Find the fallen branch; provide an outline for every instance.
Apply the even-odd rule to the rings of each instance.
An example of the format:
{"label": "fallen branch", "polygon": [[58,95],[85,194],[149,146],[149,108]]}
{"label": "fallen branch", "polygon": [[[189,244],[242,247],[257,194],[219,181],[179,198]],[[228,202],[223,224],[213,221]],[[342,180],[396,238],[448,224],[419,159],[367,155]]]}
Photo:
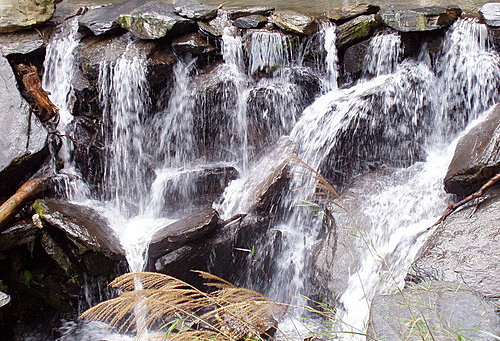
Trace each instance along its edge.
{"label": "fallen branch", "polygon": [[43,177],[41,178],[34,178],[27,181],[17,190],[17,192],[4,202],[0,207],[0,231],[4,229],[11,220],[22,208],[26,203],[26,202],[40,191],[42,190],[43,186],[49,177]]}
{"label": "fallen branch", "polygon": [[459,208],[469,202],[475,199],[483,196],[485,191],[490,188],[498,182],[500,181],[500,173],[498,173],[491,178],[476,192],[470,195],[464,199],[457,203],[452,204],[448,206],[445,212],[439,219],[437,222],[427,229],[428,230],[442,223],[445,219]]}
{"label": "fallen branch", "polygon": [[240,219],[243,219],[248,214],[237,214],[232,217],[226,220],[221,224],[224,226],[226,226]]}

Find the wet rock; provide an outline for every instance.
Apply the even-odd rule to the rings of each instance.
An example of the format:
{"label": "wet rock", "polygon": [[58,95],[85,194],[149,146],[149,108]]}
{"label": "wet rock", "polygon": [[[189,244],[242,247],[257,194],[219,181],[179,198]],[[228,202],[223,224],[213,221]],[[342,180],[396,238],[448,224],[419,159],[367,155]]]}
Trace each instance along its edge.
{"label": "wet rock", "polygon": [[11,299],[9,295],[5,293],[0,291],[0,307],[1,309],[4,305],[5,306],[10,303]]}
{"label": "wet rock", "polygon": [[342,60],[342,67],[344,82],[351,82],[356,80],[362,75],[364,63],[365,56],[366,56],[371,39],[368,39],[353,45],[347,48],[344,53]]}
{"label": "wet rock", "polygon": [[33,204],[33,208],[42,219],[51,225],[58,228],[62,231],[74,242],[78,245],[84,245],[85,248],[98,252],[122,255],[123,251],[118,239],[109,225],[108,221],[95,210],[89,207],[67,202],[47,199],[42,200],[38,200]]}
{"label": "wet rock", "polygon": [[118,3],[96,8],[90,10],[82,16],[79,20],[80,25],[92,31],[93,35],[101,35],[120,28],[120,26],[117,20],[120,15],[128,14],[138,7],[145,4],[146,0],[132,0],[126,2]]}
{"label": "wet rock", "polygon": [[338,49],[341,50],[353,45],[361,41],[366,39],[372,35],[376,28],[381,25],[380,18],[378,15],[372,15],[364,15],[356,17],[356,18],[338,26],[337,26],[336,30],[337,38],[336,44]]}
{"label": "wet rock", "polygon": [[500,3],[487,3],[480,8],[479,11],[480,12],[482,17],[487,25],[495,27],[500,27]]}
{"label": "wet rock", "polygon": [[[491,335],[498,335],[500,319],[495,313],[494,307],[480,297],[469,287],[463,283],[443,282],[430,282],[415,287],[405,288],[401,292],[391,295],[377,295],[372,302],[369,327],[367,334],[372,335],[381,340],[422,340],[425,335],[431,335],[436,340],[457,340],[457,335],[472,340],[492,340]],[[421,321],[424,316],[426,321]]]}
{"label": "wet rock", "polygon": [[66,254],[64,250],[46,233],[44,233],[41,239],[41,244],[48,256],[53,259],[56,264],[62,269],[63,269],[66,274],[71,275],[77,274],[72,262]]}
{"label": "wet rock", "polygon": [[500,190],[498,186],[487,192],[486,199],[476,209],[476,205],[469,205],[450,216],[444,221],[428,239],[417,255],[408,279],[418,280],[433,280],[454,281],[466,284],[483,296],[494,297],[500,297],[500,255],[498,251],[500,247],[500,239],[498,234],[500,205]]}
{"label": "wet rock", "polygon": [[173,5],[162,2],[147,2],[147,3],[135,9],[129,13],[120,15],[117,20],[120,25],[132,33],[136,37],[143,39],[158,39],[163,37],[170,33],[175,34],[184,33],[194,29],[196,23],[192,20],[180,16],[175,13]]}
{"label": "wet rock", "polygon": [[326,15],[329,19],[336,21],[344,21],[352,19],[361,15],[376,14],[380,10],[380,6],[365,4],[359,4],[352,6],[348,7],[336,8],[327,12]]}
{"label": "wet rock", "polygon": [[16,79],[12,69],[8,61],[4,57],[0,57],[0,174],[0,193],[7,194],[17,187],[21,182],[34,173],[43,162],[48,153],[46,148],[44,148],[47,137],[47,132],[35,115],[31,115],[29,106],[18,91]]}
{"label": "wet rock", "polygon": [[174,9],[177,14],[183,17],[194,20],[210,20],[216,17],[218,8],[216,7],[204,4],[197,2],[187,1],[181,0],[174,4]]}
{"label": "wet rock", "polygon": [[253,6],[255,7],[250,7],[231,9],[227,9],[227,13],[230,19],[233,20],[237,19],[241,17],[253,15],[258,15],[267,16],[271,14],[275,9],[274,7],[260,6]]}
{"label": "wet rock", "polygon": [[197,22],[198,28],[201,34],[202,34],[209,37],[218,37],[222,36],[222,31],[215,27],[207,23],[203,22]]}
{"label": "wet rock", "polygon": [[398,31],[404,32],[417,31],[428,31],[443,28],[449,26],[458,19],[462,12],[460,8],[456,6],[441,7],[437,6],[416,8],[410,9],[400,6],[393,5],[383,9],[380,13],[383,23]]}
{"label": "wet rock", "polygon": [[32,222],[23,221],[17,223],[10,227],[0,233],[0,251],[6,251],[22,245],[26,245],[35,241],[37,237],[41,234],[41,230],[35,227]]}
{"label": "wet rock", "polygon": [[65,1],[61,1],[63,2],[58,3],[56,7],[55,12],[53,16],[50,21],[55,24],[58,25],[64,22],[65,20],[78,15],[83,15],[88,9],[77,4]]}
{"label": "wet rock", "polygon": [[279,27],[285,31],[295,33],[301,34],[308,35],[315,33],[317,26],[315,21],[313,17],[290,10],[278,10],[273,13],[271,20],[274,23]]}
{"label": "wet rock", "polygon": [[59,1],[55,0],[42,0],[38,1],[26,0],[4,0],[0,5],[0,32],[4,33],[7,32],[13,32],[26,29],[49,20],[52,16],[55,10],[55,4]]}
{"label": "wet rock", "polygon": [[44,48],[44,42],[42,38],[39,33],[34,30],[28,30],[20,32],[3,34],[0,35],[0,52],[3,56],[7,56],[11,54],[27,54],[35,51]]}
{"label": "wet rock", "polygon": [[476,191],[493,176],[500,171],[500,105],[496,105],[487,116],[485,120],[472,129],[471,131],[461,138],[456,147],[454,156],[451,162],[444,180],[445,190],[450,193],[466,196]]}
{"label": "wet rock", "polygon": [[268,22],[268,18],[262,15],[251,15],[247,16],[241,17],[234,20],[233,25],[240,28],[245,29],[258,28],[263,26]]}
{"label": "wet rock", "polygon": [[219,219],[218,212],[211,208],[206,208],[200,210],[189,216],[166,226],[155,233],[152,238],[149,247],[149,256],[155,258],[156,258],[180,247],[180,246],[199,239],[213,232],[217,226]]}
{"label": "wet rock", "polygon": [[213,53],[217,51],[217,49],[214,45],[210,43],[208,39],[204,37],[198,32],[193,32],[177,38],[172,41],[172,46],[174,50],[179,52],[186,53],[190,53],[194,55],[208,54]]}

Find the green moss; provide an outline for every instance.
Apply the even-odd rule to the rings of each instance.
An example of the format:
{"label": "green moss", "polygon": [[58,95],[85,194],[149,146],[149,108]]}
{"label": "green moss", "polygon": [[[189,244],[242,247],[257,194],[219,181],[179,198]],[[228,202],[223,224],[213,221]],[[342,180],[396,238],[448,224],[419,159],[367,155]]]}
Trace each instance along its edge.
{"label": "green moss", "polygon": [[36,201],[32,206],[36,213],[41,217],[42,217],[49,212],[48,211],[46,207],[43,202],[39,201]]}

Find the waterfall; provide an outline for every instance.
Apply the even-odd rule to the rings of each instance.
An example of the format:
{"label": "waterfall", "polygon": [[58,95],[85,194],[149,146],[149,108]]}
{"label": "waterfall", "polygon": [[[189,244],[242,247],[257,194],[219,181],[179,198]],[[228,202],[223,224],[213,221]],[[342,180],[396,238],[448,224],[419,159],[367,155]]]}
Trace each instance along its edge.
{"label": "waterfall", "polygon": [[326,72],[327,76],[324,82],[323,87],[325,92],[337,89],[338,85],[337,83],[338,73],[338,60],[336,44],[336,25],[329,22],[323,24],[322,30],[323,38],[324,49],[326,52],[325,64],[326,66]]}
{"label": "waterfall", "polygon": [[393,73],[396,69],[402,54],[401,39],[398,33],[393,33],[389,34],[379,34],[372,38],[370,42],[364,63],[364,73],[365,77],[370,76],[378,76]]}

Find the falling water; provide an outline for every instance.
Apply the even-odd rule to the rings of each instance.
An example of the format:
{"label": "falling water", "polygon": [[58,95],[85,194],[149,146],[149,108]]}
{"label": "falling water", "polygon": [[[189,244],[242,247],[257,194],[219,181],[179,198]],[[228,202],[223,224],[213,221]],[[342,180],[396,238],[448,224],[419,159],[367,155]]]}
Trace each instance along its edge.
{"label": "falling water", "polygon": [[323,25],[323,30],[324,49],[326,53],[325,63],[327,76],[325,79],[323,86],[325,92],[337,89],[338,85],[337,83],[338,73],[338,60],[336,44],[336,25],[329,22],[324,24]]}
{"label": "falling water", "polygon": [[401,38],[396,32],[391,34],[381,34],[377,35],[371,39],[365,59],[364,64],[364,76],[378,76],[393,73],[396,69],[402,55]]}

